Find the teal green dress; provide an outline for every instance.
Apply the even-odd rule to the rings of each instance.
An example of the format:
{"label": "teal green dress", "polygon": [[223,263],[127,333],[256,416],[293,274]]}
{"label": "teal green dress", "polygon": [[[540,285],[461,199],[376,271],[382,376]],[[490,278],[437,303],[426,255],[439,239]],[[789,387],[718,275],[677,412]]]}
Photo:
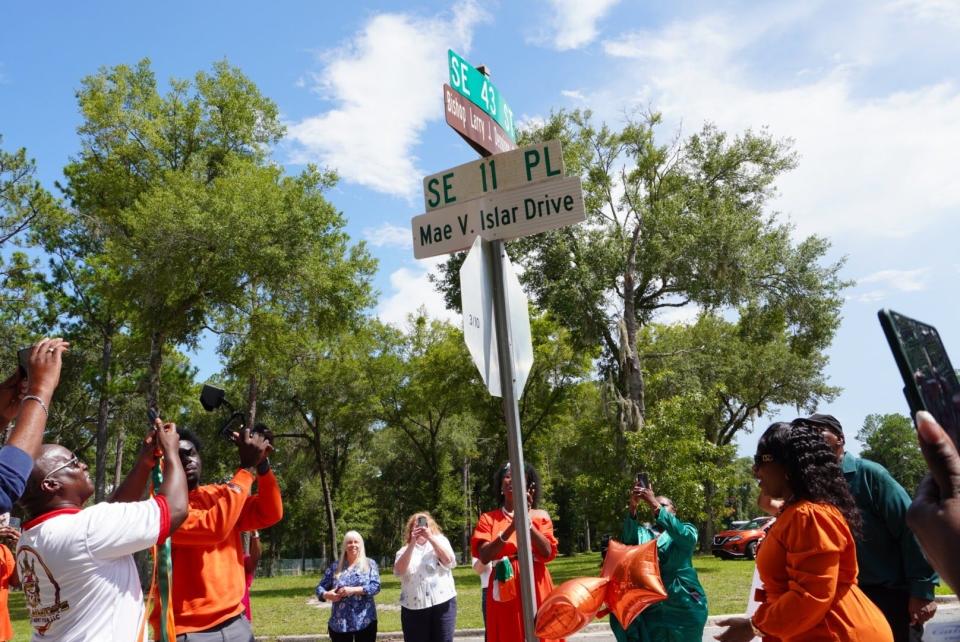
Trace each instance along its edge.
{"label": "teal green dress", "polygon": [[[698,532],[692,524],[681,521],[668,510],[659,510],[655,523],[663,530],[657,538],[658,556],[662,581],[668,593],[667,600],[650,606],[638,616],[626,631],[611,613],[610,619],[611,628],[618,642],[701,642],[707,618],[707,602],[704,590],[692,565],[692,557],[697,544]],[[643,544],[654,538],[654,533],[639,523],[628,514],[624,520],[622,542],[629,545]]]}

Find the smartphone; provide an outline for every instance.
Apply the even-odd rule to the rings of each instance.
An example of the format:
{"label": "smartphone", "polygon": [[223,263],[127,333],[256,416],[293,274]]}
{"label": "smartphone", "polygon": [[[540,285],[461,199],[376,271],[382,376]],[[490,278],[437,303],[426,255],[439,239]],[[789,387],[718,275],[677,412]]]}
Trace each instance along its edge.
{"label": "smartphone", "polygon": [[32,350],[32,346],[28,346],[19,350],[18,351],[18,362],[21,378],[26,378],[28,373],[28,364],[30,355]]}
{"label": "smartphone", "polygon": [[939,334],[935,327],[887,309],[878,311],[879,319],[905,385],[904,392],[913,417],[921,409],[931,413],[950,436],[956,444],[960,443],[960,381],[951,363]]}
{"label": "smartphone", "polygon": [[21,518],[13,516],[10,516],[8,522],[9,520],[8,526],[15,528],[20,529],[21,525]]}
{"label": "smartphone", "polygon": [[157,409],[151,407],[147,409],[147,414],[148,424],[152,429],[156,421],[159,417],[159,413]]}
{"label": "smartphone", "polygon": [[234,442],[233,432],[239,433],[243,430],[245,423],[245,415],[240,412],[234,412],[221,427],[219,433],[223,439],[232,443]]}
{"label": "smartphone", "polygon": [[649,480],[647,474],[644,472],[637,472],[635,478],[636,484],[640,486],[645,489],[649,487]]}
{"label": "smartphone", "polygon": [[419,516],[417,519],[417,526],[423,528],[427,527],[427,520],[425,516]]}

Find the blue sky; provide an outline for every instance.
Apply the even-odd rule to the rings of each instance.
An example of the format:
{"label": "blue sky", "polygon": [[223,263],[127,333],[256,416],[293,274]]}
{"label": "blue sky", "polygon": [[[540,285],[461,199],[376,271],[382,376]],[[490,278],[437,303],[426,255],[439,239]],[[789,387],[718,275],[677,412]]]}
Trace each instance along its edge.
{"label": "blue sky", "polygon": [[[937,324],[955,361],[960,361],[959,252],[960,230],[960,4],[955,0],[896,0],[784,3],[539,0],[483,3],[461,2],[166,2],[16,3],[6,6],[0,49],[0,132],[5,150],[25,146],[38,163],[42,182],[51,187],[77,145],[78,114],[74,94],[83,77],[107,66],[150,58],[159,79],[185,78],[223,58],[240,67],[279,106],[289,134],[273,155],[293,173],[308,161],[338,169],[343,179],[329,197],[348,216],[351,236],[367,240],[381,264],[376,284],[381,294],[376,314],[394,323],[419,306],[455,322],[425,279],[436,261],[413,260],[408,221],[422,210],[421,177],[473,159],[475,155],[443,121],[441,85],[447,78],[445,51],[452,48],[473,63],[490,65],[493,80],[521,123],[545,117],[552,109],[586,107],[613,125],[648,105],[665,113],[665,137],[678,128],[689,134],[708,120],[731,132],[767,127],[775,136],[793,138],[801,166],[780,181],[776,209],[795,224],[798,238],[815,232],[832,240],[831,258],[848,257],[844,275],[859,284],[849,291],[827,374],[845,392],[827,409],[843,421],[850,440],[867,413],[905,411],[898,377],[875,317],[877,308],[890,307]],[[195,357],[203,377],[217,368],[212,342]],[[752,450],[758,432],[741,438],[742,449]],[[686,310],[663,320],[680,322],[695,312]]]}

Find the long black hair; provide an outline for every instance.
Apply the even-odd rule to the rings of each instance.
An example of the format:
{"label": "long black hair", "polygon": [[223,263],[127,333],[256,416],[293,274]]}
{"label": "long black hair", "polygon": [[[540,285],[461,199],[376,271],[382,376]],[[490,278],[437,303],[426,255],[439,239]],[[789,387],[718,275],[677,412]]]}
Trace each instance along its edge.
{"label": "long black hair", "polygon": [[[525,462],[524,467],[525,479],[528,489],[533,486],[533,499],[532,508],[538,507],[542,491],[542,485],[541,480],[538,474],[531,464]],[[494,496],[498,498],[499,505],[502,505],[504,501],[504,496],[501,490],[503,480],[510,468],[509,462],[501,466],[494,475],[493,482],[493,486]],[[514,496],[516,500],[516,490],[514,490]]]}
{"label": "long black hair", "polygon": [[788,483],[795,496],[790,501],[806,500],[832,504],[841,512],[854,536],[860,537],[862,522],[861,516],[841,470],[837,457],[824,440],[820,428],[807,425],[795,425],[779,422],[768,427],[758,442],[757,451],[758,458],[767,455],[784,467],[788,476]]}

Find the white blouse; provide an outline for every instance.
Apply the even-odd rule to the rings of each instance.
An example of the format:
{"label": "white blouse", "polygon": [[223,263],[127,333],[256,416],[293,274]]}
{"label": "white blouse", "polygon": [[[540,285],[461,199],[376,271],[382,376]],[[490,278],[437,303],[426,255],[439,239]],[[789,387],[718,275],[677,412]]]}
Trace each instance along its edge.
{"label": "white blouse", "polygon": [[[406,572],[401,575],[401,586],[400,603],[403,608],[419,610],[443,603],[457,596],[451,569],[456,566],[456,559],[448,539],[441,534],[435,536],[451,560],[451,565],[445,566],[441,563],[432,544],[428,541],[421,545],[415,544]],[[405,546],[396,552],[395,562],[402,556],[407,547]],[[396,571],[394,566],[394,574],[399,575]]]}

